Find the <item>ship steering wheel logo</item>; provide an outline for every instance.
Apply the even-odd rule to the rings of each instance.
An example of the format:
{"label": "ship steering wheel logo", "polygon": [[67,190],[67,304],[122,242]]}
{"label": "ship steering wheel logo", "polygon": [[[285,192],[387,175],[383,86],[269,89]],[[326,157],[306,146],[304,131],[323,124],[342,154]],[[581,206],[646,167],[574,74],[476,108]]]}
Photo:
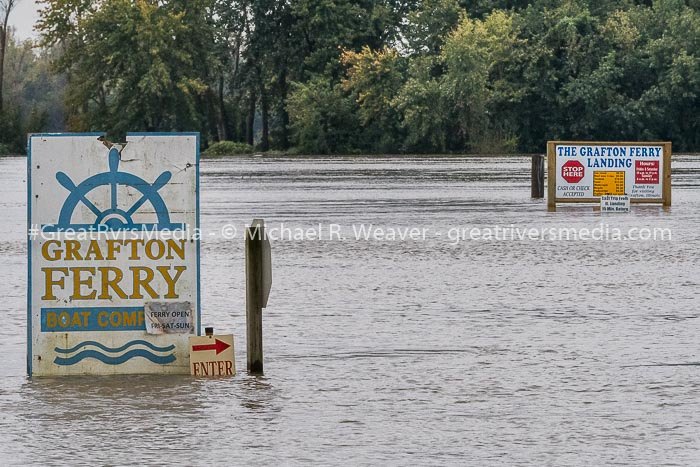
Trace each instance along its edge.
{"label": "ship steering wheel logo", "polygon": [[[70,192],[60,211],[58,223],[43,226],[43,230],[48,232],[65,230],[94,231],[151,230],[184,230],[184,223],[171,223],[168,209],[162,197],[158,192],[169,182],[172,176],[171,171],[163,171],[152,184],[131,173],[119,171],[120,153],[116,148],[110,148],[108,156],[109,171],[91,176],[76,185],[65,172],[56,172],[56,181]],[[98,188],[108,185],[110,192],[110,206],[100,210],[86,195]],[[91,224],[76,224],[70,223],[74,212],[81,202],[94,214],[96,220]],[[122,205],[118,196],[119,185],[136,189],[142,195],[139,199],[128,206]],[[146,203],[150,203],[154,210],[157,222],[153,223],[140,223],[134,222],[134,216]]]}

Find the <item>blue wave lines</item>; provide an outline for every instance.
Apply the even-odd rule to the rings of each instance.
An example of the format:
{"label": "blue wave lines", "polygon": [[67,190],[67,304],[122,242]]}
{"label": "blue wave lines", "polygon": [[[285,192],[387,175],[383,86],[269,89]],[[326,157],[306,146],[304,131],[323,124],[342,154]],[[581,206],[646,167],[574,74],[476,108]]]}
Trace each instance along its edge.
{"label": "blue wave lines", "polygon": [[145,340],[133,340],[120,347],[112,348],[108,347],[101,343],[96,341],[84,341],[69,349],[54,348],[54,350],[58,353],[66,354],[71,353],[83,347],[90,345],[97,347],[106,352],[120,352],[134,345],[143,345],[156,352],[165,352],[173,350],[176,346],[170,345],[166,347],[159,347]]}
{"label": "blue wave lines", "polygon": [[[85,349],[74,355],[70,356],[57,356],[53,362],[58,365],[67,366],[76,364],[85,359],[92,358],[109,365],[117,365],[122,364],[133,358],[139,357],[144,358],[154,363],[164,365],[174,362],[176,358],[174,354],[160,355],[154,352],[162,353],[171,352],[176,347],[172,344],[164,347],[159,347],[145,340],[133,340],[119,347],[111,348],[101,343],[94,341],[85,341],[80,343],[69,349],[64,349],[56,347],[54,350],[59,354],[67,355],[89,346],[97,347],[100,350],[90,349]],[[134,348],[121,355],[115,355],[128,349],[135,346],[143,346],[149,349]]]}

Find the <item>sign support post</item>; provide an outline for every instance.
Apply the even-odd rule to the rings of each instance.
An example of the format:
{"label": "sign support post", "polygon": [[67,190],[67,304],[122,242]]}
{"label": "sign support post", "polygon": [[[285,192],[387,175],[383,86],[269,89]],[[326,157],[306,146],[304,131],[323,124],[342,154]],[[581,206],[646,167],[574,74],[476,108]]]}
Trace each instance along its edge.
{"label": "sign support post", "polygon": [[531,162],[531,198],[536,199],[540,199],[544,197],[544,173],[545,167],[543,155],[533,155]]}
{"label": "sign support post", "polygon": [[665,142],[663,152],[664,150],[663,172],[664,170],[663,183],[663,207],[670,207],[672,200],[672,196],[671,169],[671,150],[672,142]]}
{"label": "sign support post", "polygon": [[547,143],[547,160],[548,190],[547,199],[548,211],[556,211],[556,165],[554,151],[555,143],[551,141]]}
{"label": "sign support post", "polygon": [[266,307],[271,285],[271,268],[269,240],[266,238],[263,219],[254,219],[252,225],[246,229],[245,244],[246,274],[246,304],[247,366],[248,374],[263,375],[263,346],[262,323],[262,308]]}

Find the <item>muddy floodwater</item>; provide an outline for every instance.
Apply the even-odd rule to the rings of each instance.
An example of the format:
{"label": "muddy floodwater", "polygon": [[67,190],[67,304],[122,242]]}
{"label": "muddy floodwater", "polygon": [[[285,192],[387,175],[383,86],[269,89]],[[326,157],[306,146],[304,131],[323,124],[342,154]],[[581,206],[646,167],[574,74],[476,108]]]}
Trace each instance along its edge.
{"label": "muddy floodwater", "polygon": [[[238,375],[232,379],[139,376],[121,377],[30,378],[25,377],[27,261],[26,236],[26,159],[0,158],[0,317],[0,465],[291,465],[312,463],[326,465],[699,465],[700,457],[700,157],[673,156],[673,208],[634,207],[630,214],[602,214],[591,207],[567,207],[550,214],[544,200],[530,200],[528,157],[475,158],[457,157],[248,158],[207,160],[201,162],[202,323],[235,335]],[[248,377],[245,372],[245,291],[242,228],[255,217],[263,218],[272,231],[273,287],[264,316],[265,377]],[[560,229],[589,231],[591,239],[555,238]]]}

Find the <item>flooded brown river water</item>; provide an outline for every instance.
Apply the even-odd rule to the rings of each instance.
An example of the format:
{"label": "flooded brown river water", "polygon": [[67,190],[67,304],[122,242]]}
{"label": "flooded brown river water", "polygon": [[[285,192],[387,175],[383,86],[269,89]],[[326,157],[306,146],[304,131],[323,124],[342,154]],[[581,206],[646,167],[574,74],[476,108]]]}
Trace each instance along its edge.
{"label": "flooded brown river water", "polygon": [[[666,211],[656,206],[633,207],[631,214],[603,215],[589,207],[567,207],[549,214],[544,200],[530,200],[529,159],[520,157],[478,158],[464,157],[253,158],[206,160],[201,165],[202,281],[202,321],[219,331],[235,333],[238,375],[232,379],[138,376],[122,377],[26,378],[26,161],[22,158],[0,158],[0,288],[2,319],[0,330],[0,465],[586,465],[700,465],[700,157],[673,156],[673,207]],[[264,314],[265,377],[248,377],[245,372],[245,291],[242,228],[255,217],[264,218],[269,227],[294,236],[298,229],[320,230],[321,239],[273,238],[273,289]],[[597,230],[604,239],[567,240],[548,236],[565,228]],[[387,230],[417,227],[421,238],[388,239]],[[672,237],[643,240],[631,236],[656,229]],[[544,237],[520,239],[516,228],[545,231]],[[513,231],[512,238],[496,238],[497,229]],[[473,228],[486,238],[465,237]]]}

